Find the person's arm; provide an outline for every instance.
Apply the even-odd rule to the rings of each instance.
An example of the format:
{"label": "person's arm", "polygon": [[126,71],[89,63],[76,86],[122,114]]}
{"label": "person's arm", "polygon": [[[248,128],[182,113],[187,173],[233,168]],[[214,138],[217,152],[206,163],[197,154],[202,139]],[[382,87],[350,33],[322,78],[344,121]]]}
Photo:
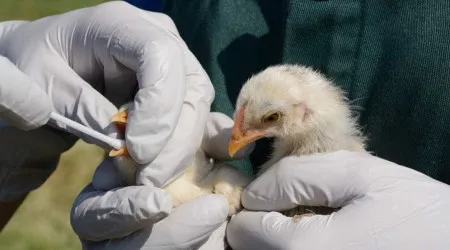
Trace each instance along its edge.
{"label": "person's arm", "polygon": [[[47,122],[50,117],[50,113],[53,109],[52,104],[46,93],[31,79],[20,71],[17,67],[6,58],[0,55],[0,121],[11,125],[22,130],[32,130],[42,126]],[[0,201],[0,232],[11,218],[16,210],[22,203],[26,196],[26,193],[17,199],[5,201]]]}
{"label": "person's arm", "polygon": [[[248,186],[242,197],[243,206],[249,210],[239,213],[231,219],[227,229],[227,239],[233,249],[318,249],[407,249],[412,250],[433,249],[448,249],[450,245],[450,218],[447,213],[450,208],[450,186],[409,168],[401,166],[366,153],[356,153],[344,151],[308,156],[284,158]],[[316,215],[303,217],[298,221],[274,211],[282,211],[294,208],[299,205],[325,206],[342,209],[329,215]]]}
{"label": "person's arm", "polygon": [[24,200],[25,200],[26,196],[21,197],[17,198],[13,201],[0,201],[0,211],[3,211],[0,215],[0,232],[1,232],[11,219],[14,214],[19,207],[20,207]]}

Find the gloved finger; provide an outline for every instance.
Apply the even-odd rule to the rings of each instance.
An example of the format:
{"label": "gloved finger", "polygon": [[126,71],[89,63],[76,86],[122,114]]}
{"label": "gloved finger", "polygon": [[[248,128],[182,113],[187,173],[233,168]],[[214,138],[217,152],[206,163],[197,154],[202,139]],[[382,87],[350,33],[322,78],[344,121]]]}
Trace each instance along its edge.
{"label": "gloved finger", "polygon": [[234,123],[232,119],[226,115],[222,113],[216,112],[211,112],[208,118],[201,147],[209,156],[217,160],[227,161],[228,160],[240,159],[245,157],[251,154],[255,147],[255,143],[251,143],[240,150],[231,158],[229,152],[228,143],[231,137],[231,133]]}
{"label": "gloved finger", "polygon": [[230,249],[227,247],[229,247],[228,243],[226,241],[226,232],[228,221],[226,221],[222,223],[222,225],[213,232],[208,239],[198,250],[211,250],[209,249],[221,250]]}
{"label": "gloved finger", "polygon": [[[117,130],[111,122],[112,116],[118,112],[117,108],[99,92],[81,78],[68,64],[58,57],[55,57],[51,60],[49,60],[40,68],[33,67],[34,64],[28,64],[23,66],[24,71],[29,75],[36,78],[41,83],[46,83],[53,88],[49,92],[56,112],[77,122],[85,125],[99,132],[115,137],[117,137]],[[107,149],[112,147],[89,136],[74,130],[60,123],[50,120],[50,124],[78,136],[89,143],[94,143]],[[46,71],[46,74],[41,73]]]}
{"label": "gloved finger", "polygon": [[242,211],[231,218],[227,228],[227,240],[232,249],[237,250],[242,249],[249,250],[253,249],[257,250],[262,249],[268,250],[273,249],[297,249],[301,246],[293,245],[299,242],[304,246],[313,246],[317,249],[321,249],[320,246],[321,242],[314,242],[314,244],[309,243],[309,239],[316,239],[316,237],[311,237],[312,234],[326,230],[326,224],[329,217],[321,215],[316,215],[309,217],[302,217],[299,221],[295,221],[292,217],[287,217],[277,212],[258,212]]}
{"label": "gloved finger", "polygon": [[368,153],[359,153],[344,151],[339,151],[331,153],[297,157],[286,157],[275,164],[268,170],[247,186],[243,193],[242,198],[243,206],[250,210],[256,210],[277,211],[291,209],[299,205],[318,206],[339,207],[343,206],[366,193],[371,183],[370,179],[379,164],[379,161],[370,161],[371,157]]}
{"label": "gloved finger", "polygon": [[179,249],[196,249],[205,243],[213,232],[223,224],[227,217],[228,209],[227,201],[223,196],[215,195],[205,195],[183,204],[176,208],[168,217],[153,225],[147,223],[147,227],[124,238],[98,242],[83,242],[87,249],[127,249],[131,250],[136,249],[174,250]]}
{"label": "gloved finger", "polygon": [[185,77],[186,85],[186,92],[183,101],[181,113],[177,122],[175,130],[167,144],[157,157],[148,166],[139,169],[137,177],[137,184],[154,185],[161,188],[175,177],[180,175],[192,162],[195,152],[199,149],[204,132],[206,123],[214,95],[214,90],[208,77],[194,56],[189,51],[185,50],[185,55],[183,58],[187,74]]}
{"label": "gloved finger", "polygon": [[12,31],[19,26],[26,23],[30,22],[31,21],[19,20],[15,20],[11,21],[6,21],[0,22],[0,39],[5,36],[11,31]]}
{"label": "gloved finger", "polygon": [[172,206],[172,200],[169,194],[160,189],[143,186],[132,186],[120,188],[105,192],[94,189],[92,185],[88,185],[79,195],[75,201],[71,213],[71,223],[74,230],[81,238],[94,241],[124,237],[139,229],[155,223],[166,217],[171,212]]}
{"label": "gloved finger", "polygon": [[[184,63],[185,54],[180,45],[179,38],[169,30],[160,27],[160,22],[154,18],[149,18],[146,13],[131,5],[124,2],[113,2],[99,5],[95,11],[96,22],[100,22],[99,32],[109,39],[97,39],[98,35],[94,32],[90,33],[91,39],[96,39],[99,44],[98,57],[103,65],[111,65],[111,61],[115,60],[137,74],[138,89],[134,99],[134,105],[129,109],[127,130],[125,136],[128,150],[132,158],[140,164],[146,164],[153,161],[166,145],[173,133],[180,115],[186,91],[186,75],[192,72],[187,72]],[[123,25],[125,23],[133,23],[133,26]],[[110,13],[119,13],[119,17]],[[105,51],[101,51],[103,47]]]}
{"label": "gloved finger", "polygon": [[6,58],[0,55],[0,119],[20,129],[27,130],[38,128],[46,124],[53,109],[52,102],[46,93],[31,79],[22,72]]}
{"label": "gloved finger", "polygon": [[96,190],[105,191],[111,190],[118,187],[122,187],[126,185],[126,182],[123,175],[121,173],[114,165],[113,159],[108,157],[103,161],[100,164],[96,169],[93,176],[92,181],[92,185]]}

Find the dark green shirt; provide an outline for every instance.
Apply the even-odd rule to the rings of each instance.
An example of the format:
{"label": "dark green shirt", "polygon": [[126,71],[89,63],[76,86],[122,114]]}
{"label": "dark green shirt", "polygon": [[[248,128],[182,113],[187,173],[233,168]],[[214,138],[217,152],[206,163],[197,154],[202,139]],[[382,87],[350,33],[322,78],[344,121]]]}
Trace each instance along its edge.
{"label": "dark green shirt", "polygon": [[[450,0],[405,0],[401,1],[383,0],[374,1],[346,0],[313,1],[309,0],[269,0],[263,1],[247,0],[165,0],[164,12],[172,17],[183,38],[210,76],[216,90],[216,97],[212,109],[231,116],[240,88],[249,76],[271,65],[283,63],[297,63],[314,67],[332,79],[347,92],[366,134],[370,138],[369,148],[375,155],[418,170],[446,183],[450,183]],[[235,164],[246,171],[267,160],[267,141],[260,144],[249,159]]]}

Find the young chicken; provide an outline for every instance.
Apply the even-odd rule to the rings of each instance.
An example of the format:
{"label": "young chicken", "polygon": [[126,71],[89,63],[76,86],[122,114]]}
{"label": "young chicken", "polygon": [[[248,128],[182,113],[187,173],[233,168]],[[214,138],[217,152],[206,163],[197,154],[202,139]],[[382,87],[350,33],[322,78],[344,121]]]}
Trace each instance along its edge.
{"label": "young chicken", "polygon": [[[264,137],[275,137],[274,149],[271,159],[260,167],[258,175],[262,173],[284,156],[293,155],[304,155],[328,152],[343,149],[353,151],[365,151],[364,138],[359,130],[343,92],[323,76],[307,67],[292,65],[282,65],[270,67],[249,79],[242,88],[237,101],[236,107],[235,122],[229,144],[229,152],[232,157],[236,152],[250,143]],[[229,203],[229,216],[241,209],[240,197],[243,189],[251,180],[244,173],[229,165],[212,161],[199,149],[192,163],[182,175],[163,188],[173,195],[174,207],[204,194],[215,193],[226,195]],[[134,184],[136,165],[128,155],[125,148],[118,151],[112,150],[109,155],[114,156],[117,167],[124,173],[129,184]],[[112,120],[124,134],[127,115],[127,110],[131,104],[126,104]],[[299,207],[284,213],[293,216],[308,214],[308,207]],[[309,207],[309,210],[319,213],[330,213],[333,209],[318,207]]]}
{"label": "young chicken", "polygon": [[[228,201],[229,207],[229,217],[242,209],[240,199],[243,188],[252,180],[247,175],[236,168],[224,163],[216,162],[206,156],[202,150],[198,149],[191,164],[187,168],[183,174],[162,188],[171,194],[174,208],[201,195],[214,193],[224,195]],[[122,174],[127,184],[132,185],[136,185],[136,171],[139,166],[129,155],[125,147],[119,150],[113,150],[108,154],[113,157],[115,165]],[[112,120],[117,126],[119,134],[123,135],[125,134],[128,110],[134,103],[128,103],[122,107]]]}
{"label": "young chicken", "polygon": [[[272,66],[250,78],[242,88],[238,97],[236,107],[235,122],[229,145],[229,151],[231,156],[244,146],[263,137],[274,137],[273,153],[269,160],[259,168],[258,175],[260,175],[283,157],[291,155],[299,156],[340,150],[359,151],[365,151],[365,139],[359,129],[355,119],[351,113],[350,106],[343,92],[318,72],[306,67],[294,65]],[[330,213],[333,209],[321,207],[310,207],[309,209],[318,213]],[[300,207],[284,214],[293,215],[304,214],[306,207]]]}

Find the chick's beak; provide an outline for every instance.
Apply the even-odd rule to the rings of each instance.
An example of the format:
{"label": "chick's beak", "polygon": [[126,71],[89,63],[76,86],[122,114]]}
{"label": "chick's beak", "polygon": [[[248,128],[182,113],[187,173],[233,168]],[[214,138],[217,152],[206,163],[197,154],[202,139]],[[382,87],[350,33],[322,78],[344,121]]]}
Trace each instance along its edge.
{"label": "chick's beak", "polygon": [[243,133],[238,129],[237,128],[236,133],[233,133],[230,141],[229,142],[229,153],[230,157],[233,157],[236,153],[236,152],[244,147],[249,144],[265,136],[266,134],[264,131],[250,130]]}
{"label": "chick's beak", "polygon": [[229,142],[229,153],[230,157],[233,157],[236,153],[236,152],[244,147],[249,144],[263,137],[267,134],[265,131],[251,129],[246,131],[242,131],[241,126],[242,128],[242,123],[244,115],[244,106],[238,113],[232,130],[232,134],[231,138]]}

